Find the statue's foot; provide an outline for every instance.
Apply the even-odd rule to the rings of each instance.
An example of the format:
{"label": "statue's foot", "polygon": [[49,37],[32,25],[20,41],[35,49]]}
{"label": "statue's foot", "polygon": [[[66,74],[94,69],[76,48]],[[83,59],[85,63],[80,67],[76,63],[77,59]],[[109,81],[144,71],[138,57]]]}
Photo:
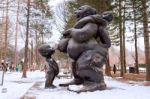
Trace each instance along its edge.
{"label": "statue's foot", "polygon": [[70,85],[78,85],[83,83],[84,82],[79,79],[75,79],[67,83],[61,84],[59,84],[59,86],[66,87]]}
{"label": "statue's foot", "polygon": [[92,83],[88,84],[88,83],[82,85],[74,86],[76,85],[72,86],[74,85],[68,87],[68,90],[71,91],[79,93],[82,92],[88,92],[86,91],[92,92],[98,90],[105,90],[106,89],[106,85],[103,81],[102,83]]}
{"label": "statue's foot", "polygon": [[57,87],[54,85],[45,85],[45,89],[53,89]]}

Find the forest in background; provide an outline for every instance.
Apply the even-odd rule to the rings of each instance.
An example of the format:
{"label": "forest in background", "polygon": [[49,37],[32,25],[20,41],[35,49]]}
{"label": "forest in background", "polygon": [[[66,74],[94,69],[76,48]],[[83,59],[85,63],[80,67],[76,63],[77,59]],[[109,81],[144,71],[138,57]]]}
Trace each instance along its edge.
{"label": "forest in background", "polygon": [[[108,26],[109,35],[112,41],[112,47],[109,54],[109,59],[106,65],[106,74],[109,75],[111,74],[111,68],[113,64],[119,65],[120,70],[120,76],[123,76],[127,72],[127,68],[130,64],[135,67],[135,73],[138,74],[140,73],[139,68],[141,66],[145,66],[146,70],[146,80],[150,81],[150,56],[149,49],[150,51],[149,44],[149,27],[150,19],[149,21],[150,11],[150,0],[62,0],[62,2],[57,5],[55,11],[51,5],[52,0],[1,0],[0,6],[1,10],[0,11],[1,14],[0,19],[0,60],[10,61],[14,63],[15,67],[20,61],[24,61],[23,72],[23,77],[26,77],[26,70],[33,67],[35,65],[34,69],[38,69],[42,68],[41,64],[44,64],[44,62],[37,50],[41,44],[47,43],[55,33],[53,30],[57,31],[61,34],[64,31],[73,26],[76,20],[74,15],[74,12],[79,6],[87,4],[97,9],[97,13],[101,14],[103,12],[108,10],[113,12],[114,18],[113,22]],[[55,51],[57,52],[55,56],[56,60],[59,60],[59,62],[65,65],[61,67],[69,67],[67,63],[71,61],[65,54]],[[132,43],[133,47],[132,52],[129,52],[126,43]],[[141,51],[140,45],[138,42],[139,38],[143,38],[144,43]],[[20,44],[23,45],[23,48],[19,50],[19,45],[20,39],[24,42]],[[54,44],[53,42],[49,42],[50,43]],[[131,61],[131,57],[132,59],[132,64]],[[112,62],[117,61],[114,63]]]}

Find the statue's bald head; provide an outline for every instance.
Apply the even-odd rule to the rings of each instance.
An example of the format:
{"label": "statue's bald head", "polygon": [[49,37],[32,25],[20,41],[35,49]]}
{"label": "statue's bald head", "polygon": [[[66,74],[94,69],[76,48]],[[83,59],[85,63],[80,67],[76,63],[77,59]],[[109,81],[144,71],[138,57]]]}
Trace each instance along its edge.
{"label": "statue's bald head", "polygon": [[96,9],[88,5],[84,5],[80,7],[75,11],[75,12],[77,20],[83,19],[82,18],[87,16],[96,14]]}
{"label": "statue's bald head", "polygon": [[49,58],[51,58],[52,54],[54,54],[55,51],[50,45],[44,44],[41,46],[40,46],[38,50],[40,54],[44,57]]}

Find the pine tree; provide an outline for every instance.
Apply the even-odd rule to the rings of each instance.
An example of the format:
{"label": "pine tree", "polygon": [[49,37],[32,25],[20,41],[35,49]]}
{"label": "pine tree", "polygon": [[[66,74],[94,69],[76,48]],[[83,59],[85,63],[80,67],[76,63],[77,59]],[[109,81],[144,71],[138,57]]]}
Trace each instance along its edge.
{"label": "pine tree", "polygon": [[5,51],[4,54],[5,52],[4,57],[6,61],[7,54],[8,40],[8,13],[9,9],[8,8],[9,4],[8,0],[6,2],[6,16],[5,25],[6,23],[5,32],[5,44],[4,44],[5,46],[4,51]]}
{"label": "pine tree", "polygon": [[122,2],[121,1],[123,0],[119,0],[119,20],[120,18],[119,23],[119,29],[120,43],[120,61],[121,65],[120,63],[121,67],[121,71],[120,76],[123,76],[124,74],[124,70],[123,57],[123,37],[121,36],[123,36],[122,23],[122,8],[121,4]]}
{"label": "pine tree", "polygon": [[144,34],[144,41],[145,49],[145,53],[146,65],[145,63],[146,67],[146,80],[149,81],[150,81],[150,57],[149,48],[150,50],[149,45],[149,39],[148,26],[148,20],[147,9],[147,5],[146,7],[147,0],[142,0],[142,6],[143,10],[142,8],[143,13],[142,11],[143,17],[143,26],[144,32],[143,30]]}
{"label": "pine tree", "polygon": [[19,3],[20,0],[18,0],[17,3],[17,10],[16,23],[16,29],[15,33],[16,31],[15,36],[15,54],[14,58],[15,56],[14,61],[14,66],[16,66],[17,62],[17,50],[18,36],[18,32],[19,18],[19,5],[20,1]]}
{"label": "pine tree", "polygon": [[132,4],[133,8],[134,19],[133,17],[134,21],[134,33],[135,47],[135,73],[139,74],[137,73],[139,73],[138,62],[138,56],[137,43],[137,29],[136,16],[136,1],[134,0],[132,0],[132,1],[133,6]]}
{"label": "pine tree", "polygon": [[30,10],[30,0],[28,0],[27,5],[28,9],[27,7],[27,21],[26,30],[26,34],[25,47],[24,59],[24,63],[22,65],[23,72],[22,77],[25,78],[27,77],[26,72],[28,64],[28,45],[29,41],[28,43],[29,39],[29,24]]}

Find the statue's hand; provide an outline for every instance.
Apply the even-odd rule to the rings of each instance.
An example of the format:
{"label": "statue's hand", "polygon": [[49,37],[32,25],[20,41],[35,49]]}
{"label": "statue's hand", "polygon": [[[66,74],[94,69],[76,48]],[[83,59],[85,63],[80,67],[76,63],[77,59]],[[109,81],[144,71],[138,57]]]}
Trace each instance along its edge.
{"label": "statue's hand", "polygon": [[71,34],[72,28],[69,29],[64,32],[63,33],[63,37],[67,38],[71,38]]}

